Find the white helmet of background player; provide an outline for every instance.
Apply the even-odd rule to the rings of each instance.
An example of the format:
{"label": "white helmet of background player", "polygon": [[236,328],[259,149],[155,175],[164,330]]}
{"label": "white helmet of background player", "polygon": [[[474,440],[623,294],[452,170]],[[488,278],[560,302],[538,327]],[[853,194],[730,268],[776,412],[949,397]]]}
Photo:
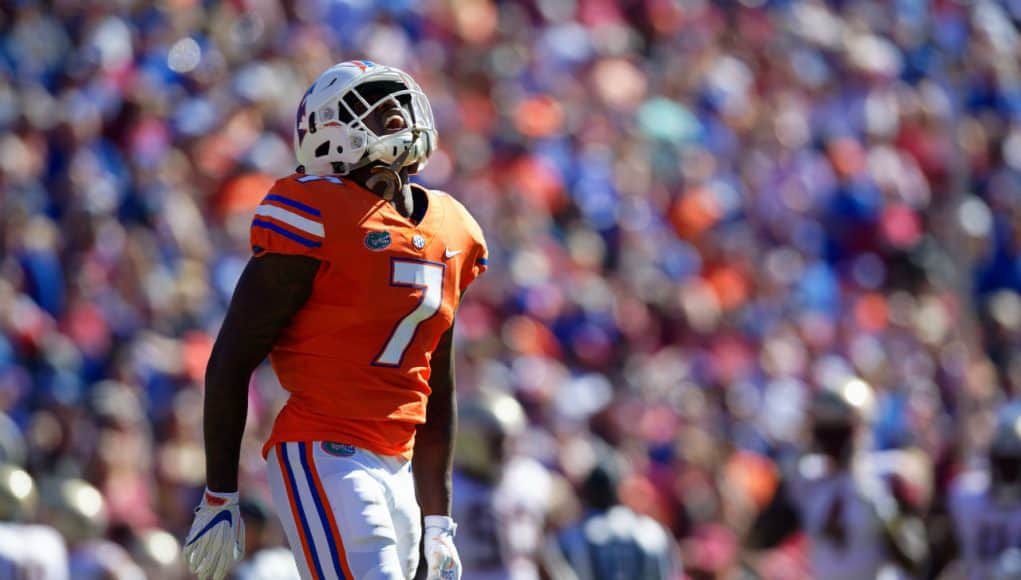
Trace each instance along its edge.
{"label": "white helmet of background player", "polygon": [[0,521],[9,522],[19,522],[31,519],[35,512],[38,494],[34,480],[27,472],[14,464],[0,464]]}
{"label": "white helmet of background player", "polygon": [[989,458],[991,475],[994,492],[998,495],[1021,499],[1021,401],[1005,405],[998,414],[994,433],[989,449]]}
{"label": "white helmet of background player", "polygon": [[105,500],[99,490],[84,480],[72,478],[53,478],[42,481],[41,487],[41,501],[47,522],[59,531],[71,545],[102,536],[106,532],[108,524],[108,513]]}
{"label": "white helmet of background player", "polygon": [[853,451],[856,436],[860,427],[870,423],[875,403],[873,389],[868,383],[858,377],[851,377],[835,385],[819,390],[814,396],[810,408],[812,427],[813,443],[820,452],[837,460],[847,460]]}
{"label": "white helmet of background player", "polygon": [[526,417],[523,409],[514,397],[502,392],[488,391],[469,396],[458,404],[458,424],[454,462],[459,469],[469,475],[488,481],[494,481],[499,478],[503,464],[507,457],[507,445],[509,440],[522,433],[526,426]]}
{"label": "white helmet of background player", "polygon": [[[297,158],[307,174],[344,174],[375,162],[389,166],[406,154],[397,170],[405,166],[411,174],[420,171],[436,148],[437,138],[432,111],[428,99],[411,76],[397,68],[360,60],[339,63],[322,73],[305,94],[298,108],[294,140]],[[404,129],[390,134],[378,135],[364,123],[372,111],[390,99],[398,99],[405,119]]]}

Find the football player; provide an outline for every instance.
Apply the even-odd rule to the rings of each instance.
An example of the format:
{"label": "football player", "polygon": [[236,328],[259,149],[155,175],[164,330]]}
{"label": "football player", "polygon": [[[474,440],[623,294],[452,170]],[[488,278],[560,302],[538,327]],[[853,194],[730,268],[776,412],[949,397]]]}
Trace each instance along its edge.
{"label": "football player", "polygon": [[246,545],[245,549],[246,559],[235,568],[233,576],[234,580],[296,580],[300,578],[295,562],[290,551],[286,548],[275,544],[272,537],[275,531],[271,527],[277,523],[270,520],[273,516],[269,507],[258,501],[254,501],[250,498],[243,498],[240,502],[239,509],[246,526],[245,533]]}
{"label": "football player", "polygon": [[571,577],[580,580],[610,580],[626,578],[636,580],[672,580],[685,577],[675,539],[654,519],[636,512],[621,503],[618,493],[626,465],[611,451],[602,450],[579,486],[579,495],[583,505],[584,514],[581,520],[562,531],[558,538],[558,547],[571,570]]}
{"label": "football player", "polygon": [[867,430],[874,401],[871,386],[854,377],[837,387],[823,389],[816,394],[810,407],[813,450],[797,459],[791,473],[785,475],[771,502],[758,517],[747,540],[748,547],[754,550],[776,547],[796,531],[807,534],[810,563],[814,575],[821,578],[875,578],[888,572],[898,577],[919,572],[927,557],[926,538],[916,502],[927,496],[927,466],[920,456],[909,451],[870,452],[867,448]]}
{"label": "football player", "polygon": [[546,549],[547,522],[559,485],[566,489],[567,483],[554,475],[537,461],[514,452],[514,441],[526,428],[525,414],[519,403],[511,395],[493,391],[485,391],[459,401],[457,442],[455,456],[453,512],[461,527],[455,542],[461,555],[465,577],[475,580],[529,580],[541,578],[563,578],[558,562],[551,562]]}
{"label": "football player", "polygon": [[67,542],[69,566],[73,577],[88,580],[110,578],[129,580],[140,580],[146,577],[144,571],[136,564],[127,550],[119,544],[106,537],[110,528],[109,513],[105,499],[99,490],[86,481],[74,478],[55,477],[42,480],[40,484],[40,497],[42,520],[54,527]]}
{"label": "football player", "polygon": [[993,438],[989,447],[987,468],[968,471],[957,477],[952,484],[949,499],[949,510],[954,523],[954,529],[965,577],[969,578],[1018,577],[1003,573],[1002,569],[1009,566],[1009,557],[1017,558],[1016,550],[1021,547],[1021,402],[1014,402],[1003,407],[998,414]]}
{"label": "football player", "polygon": [[429,102],[417,83],[402,70],[365,61],[348,61],[329,68],[309,88],[298,108],[294,142],[300,165],[297,172],[276,182],[256,211],[251,230],[252,256],[239,281],[207,367],[204,430],[207,459],[207,488],[185,543],[186,560],[203,578],[221,578],[243,552],[243,528],[238,509],[238,464],[250,374],[267,355],[289,397],[263,449],[275,506],[303,577],[394,580],[415,577],[422,536],[429,578],[459,579],[461,566],[453,540],[456,524],[450,516],[452,443],[455,430],[452,330],[455,312],[466,288],[487,268],[487,251],[480,228],[464,207],[449,195],[411,184],[408,177],[424,168],[438,139]]}
{"label": "football player", "polygon": [[12,463],[0,463],[0,578],[28,578],[46,580],[66,580],[70,573],[67,549],[63,539],[56,529],[46,525],[27,523],[35,518],[39,495],[34,479],[25,471]]}

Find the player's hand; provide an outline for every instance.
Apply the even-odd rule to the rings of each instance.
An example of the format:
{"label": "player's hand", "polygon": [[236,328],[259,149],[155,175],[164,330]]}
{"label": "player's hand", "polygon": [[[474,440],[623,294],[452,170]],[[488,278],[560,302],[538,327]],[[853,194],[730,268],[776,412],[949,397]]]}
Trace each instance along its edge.
{"label": "player's hand", "polygon": [[244,556],[245,546],[245,532],[238,505],[238,493],[220,493],[212,492],[207,489],[204,494],[202,502],[195,509],[195,519],[186,539],[183,554],[190,570],[204,580],[220,580],[225,577],[233,564]]}
{"label": "player's hand", "polygon": [[424,546],[428,567],[427,580],[460,580],[462,573],[462,565],[456,548],[453,539],[457,527],[452,518],[445,516],[431,515],[425,517],[424,540]]}

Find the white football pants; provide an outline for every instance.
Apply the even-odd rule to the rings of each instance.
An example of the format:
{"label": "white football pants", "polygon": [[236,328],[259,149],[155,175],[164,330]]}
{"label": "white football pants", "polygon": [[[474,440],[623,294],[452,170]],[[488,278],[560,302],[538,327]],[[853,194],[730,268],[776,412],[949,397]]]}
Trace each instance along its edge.
{"label": "white football pants", "polygon": [[421,533],[420,511],[415,494],[411,463],[398,457],[383,456],[345,444],[318,441],[281,443],[272,449],[268,457],[268,473],[273,502],[284,529],[302,577],[311,580],[407,580],[413,578],[418,565]]}

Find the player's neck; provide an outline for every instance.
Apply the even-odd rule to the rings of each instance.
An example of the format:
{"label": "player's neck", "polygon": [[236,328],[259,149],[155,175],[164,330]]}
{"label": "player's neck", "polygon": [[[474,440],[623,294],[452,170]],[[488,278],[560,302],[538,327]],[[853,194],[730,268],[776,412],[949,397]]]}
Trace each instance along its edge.
{"label": "player's neck", "polygon": [[424,219],[429,206],[429,198],[425,191],[422,187],[412,187],[408,175],[404,170],[400,174],[402,186],[387,200],[386,187],[382,184],[377,182],[371,188],[363,170],[349,173],[347,179],[353,181],[366,190],[382,199],[386,199],[399,213],[413,223],[418,224]]}
{"label": "player's neck", "polygon": [[410,183],[405,183],[401,189],[394,195],[391,202],[399,212],[405,217],[411,219],[415,214],[415,202],[413,192]]}
{"label": "player's neck", "polygon": [[[415,196],[413,195],[407,170],[403,170],[398,173],[402,186],[392,193],[388,200],[402,216],[412,219],[416,214]],[[374,174],[372,166],[366,166],[350,172],[346,178],[355,182],[364,189],[383,199],[387,199],[387,186],[381,182],[376,182],[371,188],[369,184]]]}

